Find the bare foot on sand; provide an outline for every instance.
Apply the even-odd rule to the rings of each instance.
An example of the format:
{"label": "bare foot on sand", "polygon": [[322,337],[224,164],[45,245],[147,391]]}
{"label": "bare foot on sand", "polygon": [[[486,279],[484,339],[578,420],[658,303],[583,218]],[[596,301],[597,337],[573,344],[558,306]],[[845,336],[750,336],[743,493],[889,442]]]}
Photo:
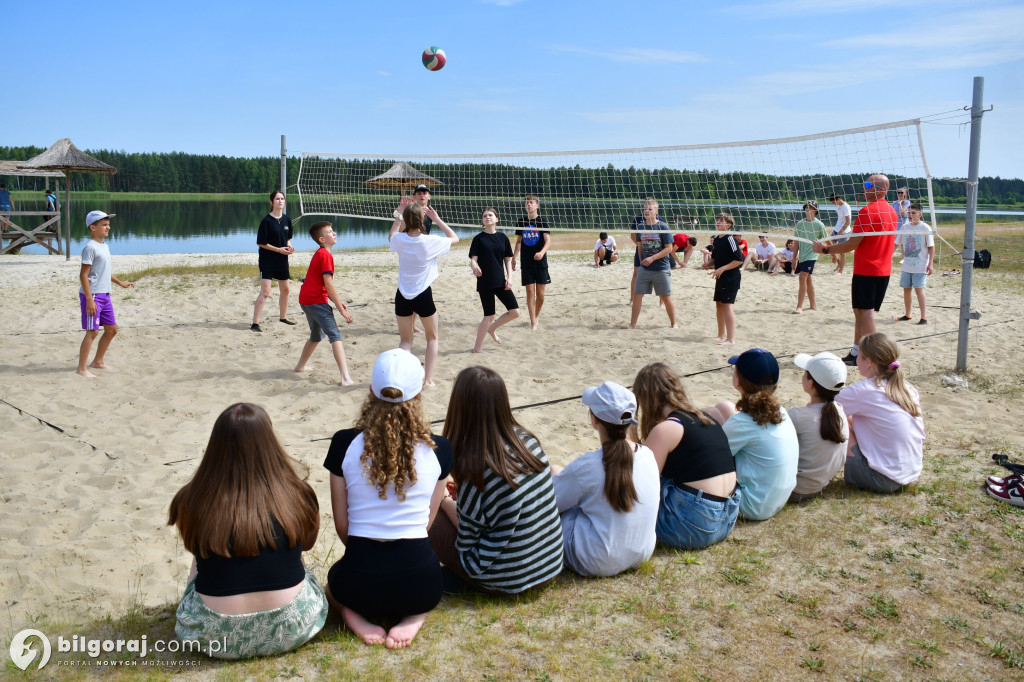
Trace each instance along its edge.
{"label": "bare foot on sand", "polygon": [[362,639],[367,645],[377,645],[385,643],[388,633],[382,628],[369,622],[359,614],[346,607],[342,611],[343,620],[350,630]]}
{"label": "bare foot on sand", "polygon": [[339,383],[342,386],[349,386],[355,383],[350,376],[343,376]]}
{"label": "bare foot on sand", "polygon": [[101,369],[110,369],[104,362],[100,361],[100,362],[95,361],[89,365],[90,368]]}
{"label": "bare foot on sand", "polygon": [[390,649],[394,649],[406,647],[411,643],[425,621],[426,614],[420,614],[404,618],[387,633],[386,642],[386,647]]}
{"label": "bare foot on sand", "polygon": [[296,366],[293,371],[297,373],[311,372],[315,370],[315,366],[307,365],[305,366]]}
{"label": "bare foot on sand", "polygon": [[792,311],[792,314],[802,314],[803,310],[800,308],[796,308],[796,309]]}
{"label": "bare foot on sand", "polygon": [[83,377],[90,378],[95,378],[95,375],[90,372],[86,369],[87,370],[76,370],[76,374]]}
{"label": "bare foot on sand", "polygon": [[719,339],[716,341],[716,345],[732,345],[735,343],[733,340],[723,339]]}
{"label": "bare foot on sand", "polygon": [[502,343],[496,332],[494,328],[489,328],[488,333],[496,343],[500,345]]}

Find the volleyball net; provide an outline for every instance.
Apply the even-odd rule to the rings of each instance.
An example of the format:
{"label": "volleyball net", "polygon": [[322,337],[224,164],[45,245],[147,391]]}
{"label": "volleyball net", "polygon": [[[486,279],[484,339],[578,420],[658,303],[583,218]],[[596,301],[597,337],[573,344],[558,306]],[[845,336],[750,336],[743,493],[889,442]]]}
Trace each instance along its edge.
{"label": "volleyball net", "polygon": [[302,215],[353,217],[391,222],[401,194],[410,192],[420,182],[431,187],[431,203],[450,226],[479,227],[482,210],[492,206],[498,213],[501,226],[509,226],[526,213],[522,202],[528,193],[540,197],[542,213],[553,230],[598,232],[631,230],[646,198],[653,197],[659,202],[659,215],[673,232],[714,232],[715,215],[724,210],[734,215],[736,232],[791,239],[794,223],[803,217],[803,205],[810,200],[818,201],[820,219],[829,229],[835,222],[835,208],[829,197],[842,196],[855,210],[862,202],[863,182],[875,172],[889,176],[892,199],[897,188],[907,188],[909,201],[920,203],[934,228],[934,204],[919,118],[872,126],[786,138],[740,142],[625,149],[521,153],[465,154],[354,154],[301,152],[297,188]]}

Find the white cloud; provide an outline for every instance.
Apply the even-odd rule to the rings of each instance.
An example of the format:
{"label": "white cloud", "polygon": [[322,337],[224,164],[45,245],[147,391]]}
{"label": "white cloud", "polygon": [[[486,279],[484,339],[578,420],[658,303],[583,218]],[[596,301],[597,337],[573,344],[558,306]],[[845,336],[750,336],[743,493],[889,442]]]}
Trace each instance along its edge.
{"label": "white cloud", "polygon": [[489,4],[498,6],[503,7],[509,7],[518,4],[526,0],[477,0],[482,4]]}
{"label": "white cloud", "polygon": [[705,57],[696,53],[655,48],[625,48],[614,50],[601,50],[572,46],[551,46],[551,50],[558,52],[577,54],[606,59],[618,62],[655,64],[705,62],[710,61]]}
{"label": "white cloud", "polygon": [[774,2],[732,5],[721,8],[723,12],[759,19],[767,17],[788,16],[817,16],[869,11],[877,9],[891,10],[913,6],[937,4],[935,0],[782,0]]}
{"label": "white cloud", "polygon": [[384,77],[391,77],[391,73],[382,70],[378,70],[376,73],[381,76]]}
{"label": "white cloud", "polygon": [[[944,14],[914,27],[913,33],[927,41],[927,45],[939,47],[945,54],[957,48],[1006,46],[1019,53],[1024,47],[1021,36],[1024,25],[1024,6],[1008,6],[955,14]],[[901,28],[895,31],[848,37],[822,43],[827,47],[848,49],[889,48],[915,48],[915,56],[921,53],[916,49],[921,41],[908,39],[908,29]]]}

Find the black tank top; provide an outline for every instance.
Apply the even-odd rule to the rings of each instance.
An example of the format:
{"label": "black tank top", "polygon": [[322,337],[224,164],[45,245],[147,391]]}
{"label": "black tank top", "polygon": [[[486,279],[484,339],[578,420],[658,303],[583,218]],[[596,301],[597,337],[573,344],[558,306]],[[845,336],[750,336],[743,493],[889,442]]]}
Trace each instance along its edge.
{"label": "black tank top", "polygon": [[721,426],[713,420],[710,424],[703,424],[695,414],[674,410],[667,418],[677,420],[684,428],[684,435],[679,443],[667,456],[662,475],[671,479],[678,486],[728,473],[735,472],[735,463],[726,434]]}
{"label": "black tank top", "polygon": [[280,525],[273,519],[276,550],[266,546],[261,548],[259,555],[252,557],[225,557],[213,554],[204,559],[195,553],[198,571],[195,588],[201,595],[221,597],[254,592],[284,589],[295,586],[305,579],[305,570],[301,561],[302,544],[298,543],[293,547],[288,547],[288,539]]}

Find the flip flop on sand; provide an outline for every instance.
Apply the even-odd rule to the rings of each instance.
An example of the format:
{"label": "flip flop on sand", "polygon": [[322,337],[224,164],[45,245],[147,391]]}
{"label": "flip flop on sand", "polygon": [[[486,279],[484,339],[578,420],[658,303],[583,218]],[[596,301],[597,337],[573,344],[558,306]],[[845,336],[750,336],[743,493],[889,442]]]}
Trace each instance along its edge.
{"label": "flip flop on sand", "polygon": [[954,269],[944,273],[943,272],[944,276],[957,276],[961,274],[961,271],[958,269]]}

